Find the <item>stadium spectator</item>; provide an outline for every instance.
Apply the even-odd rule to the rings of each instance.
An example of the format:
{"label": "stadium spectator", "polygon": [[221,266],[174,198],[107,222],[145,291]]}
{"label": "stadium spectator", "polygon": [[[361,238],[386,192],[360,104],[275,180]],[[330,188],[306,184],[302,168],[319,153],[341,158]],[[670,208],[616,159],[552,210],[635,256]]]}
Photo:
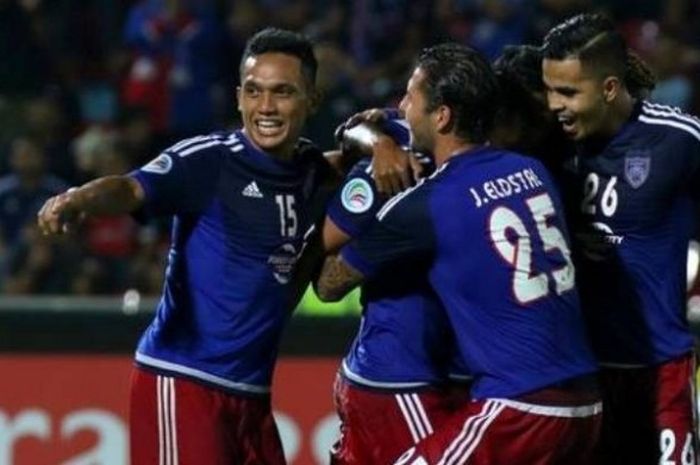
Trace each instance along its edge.
{"label": "stadium spectator", "polygon": [[181,138],[214,126],[214,87],[218,85],[222,78],[218,57],[223,51],[223,30],[215,18],[212,1],[174,0],[142,0],[130,9],[124,30],[124,41],[131,51],[132,56],[128,74],[123,87],[123,102],[127,105],[148,107],[154,130]]}
{"label": "stadium spectator", "polygon": [[167,242],[161,240],[159,232],[156,228],[147,226],[140,229],[137,236],[137,248],[132,262],[130,267],[128,279],[128,287],[137,290],[141,293],[147,295],[157,295],[162,291],[163,272],[165,264],[168,246]]}
{"label": "stadium spectator", "polygon": [[[126,288],[129,273],[130,263],[133,259],[136,248],[138,228],[135,221],[130,215],[122,214],[87,218],[81,229],[82,241],[87,253],[96,263],[95,267],[100,270],[100,274],[110,277],[102,285],[97,287],[101,293],[118,294]],[[93,177],[102,177],[116,175],[129,171],[131,165],[121,145],[117,143],[110,143],[105,148],[105,152],[101,154],[95,163]]]}
{"label": "stadium spectator", "polygon": [[52,69],[48,52],[42,45],[33,27],[31,15],[15,0],[0,0],[0,53],[3,58],[0,68],[0,95],[7,96],[32,96],[43,90]]}
{"label": "stadium spectator", "polygon": [[694,345],[686,317],[686,260],[689,243],[697,223],[698,179],[700,163],[700,120],[675,109],[637,98],[633,89],[640,87],[630,79],[643,65],[629,53],[625,42],[611,21],[600,15],[586,14],[570,18],[550,30],[544,40],[543,73],[550,109],[557,117],[565,133],[578,147],[567,162],[563,184],[575,189],[569,199],[571,223],[576,238],[577,266],[583,306],[596,355],[602,367],[602,384],[605,407],[601,463],[607,464],[697,463],[693,378],[695,368]]}
{"label": "stadium spectator", "polygon": [[23,226],[17,239],[4,253],[0,281],[3,294],[10,295],[61,294],[72,293],[72,279],[76,271],[76,265],[80,258],[80,249],[75,240],[71,238],[57,241],[43,237],[35,223],[28,223]]}
{"label": "stadium spectator", "polygon": [[694,99],[692,82],[688,76],[690,68],[688,55],[689,51],[686,45],[674,37],[666,34],[660,34],[656,40],[656,44],[650,53],[649,60],[658,78],[658,82],[654,90],[648,98],[652,101],[679,108],[685,111],[689,111]]}
{"label": "stadium spectator", "polygon": [[51,91],[29,99],[23,103],[21,111],[15,117],[21,118],[24,133],[36,141],[42,148],[45,155],[47,172],[58,177],[71,184],[75,181],[76,174],[70,149],[70,142],[77,127],[77,122],[70,114],[70,103],[64,100],[65,95]]}
{"label": "stadium spectator", "polygon": [[47,199],[66,189],[65,183],[56,177],[46,172],[46,161],[43,149],[35,140],[27,137],[21,137],[14,140],[11,146],[9,158],[11,173],[0,179],[0,240],[2,244],[12,246],[19,236],[22,229],[27,223],[34,223],[35,217],[41,206]]}
{"label": "stadium spectator", "polygon": [[519,44],[524,41],[528,23],[523,0],[487,0],[475,2],[474,22],[473,22],[467,43],[475,47],[492,60],[501,55],[505,46],[511,44]]}

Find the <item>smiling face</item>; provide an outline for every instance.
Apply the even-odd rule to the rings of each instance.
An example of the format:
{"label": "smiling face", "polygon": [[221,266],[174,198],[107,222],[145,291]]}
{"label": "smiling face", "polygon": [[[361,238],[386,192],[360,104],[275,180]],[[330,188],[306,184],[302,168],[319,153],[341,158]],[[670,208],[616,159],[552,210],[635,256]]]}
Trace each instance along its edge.
{"label": "smiling face", "polygon": [[554,112],[565,133],[569,138],[579,141],[591,136],[597,135],[604,129],[609,105],[609,100],[606,95],[606,88],[609,84],[609,80],[603,80],[592,73],[587,73],[583,68],[581,61],[575,58],[567,58],[562,60],[548,59],[543,59],[543,78],[547,91],[547,98],[549,109]]}
{"label": "smiling face", "polygon": [[305,122],[314,107],[313,85],[303,75],[301,61],[294,56],[276,52],[271,52],[247,57],[241,68],[241,85],[238,89],[238,108],[241,113],[245,134],[257,147],[273,156],[281,158],[289,158],[300,135]]}

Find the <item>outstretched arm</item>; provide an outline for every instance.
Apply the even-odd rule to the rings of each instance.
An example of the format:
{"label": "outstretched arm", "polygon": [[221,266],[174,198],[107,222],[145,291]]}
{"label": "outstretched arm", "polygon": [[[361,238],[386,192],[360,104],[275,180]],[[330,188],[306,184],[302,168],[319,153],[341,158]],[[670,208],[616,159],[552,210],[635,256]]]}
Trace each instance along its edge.
{"label": "outstretched arm", "polygon": [[72,188],[47,200],[38,213],[38,225],[44,235],[53,235],[71,232],[88,216],[112,215],[131,212],[136,210],[143,204],[145,195],[142,187],[139,182],[128,176],[106,176],[92,181],[78,188]]}

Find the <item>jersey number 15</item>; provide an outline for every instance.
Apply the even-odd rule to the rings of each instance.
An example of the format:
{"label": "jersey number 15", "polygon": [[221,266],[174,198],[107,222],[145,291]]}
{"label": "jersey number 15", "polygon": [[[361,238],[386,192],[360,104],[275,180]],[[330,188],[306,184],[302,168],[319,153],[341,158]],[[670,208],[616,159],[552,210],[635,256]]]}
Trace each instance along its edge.
{"label": "jersey number 15", "polygon": [[532,268],[533,243],[531,236],[521,217],[513,210],[504,206],[499,206],[492,212],[489,222],[489,232],[494,245],[501,257],[513,268],[512,287],[516,299],[523,305],[547,296],[549,292],[550,275],[554,280],[556,293],[560,295],[574,288],[575,272],[566,240],[558,227],[548,224],[548,219],[557,215],[549,195],[545,193],[527,199],[526,203],[534,221],[545,253],[552,251],[558,251],[566,262],[561,268],[537,272]]}
{"label": "jersey number 15", "polygon": [[279,209],[280,225],[280,233],[282,237],[288,237],[292,238],[296,236],[298,224],[297,213],[295,207],[295,198],[291,195],[276,195],[275,198],[276,203]]}

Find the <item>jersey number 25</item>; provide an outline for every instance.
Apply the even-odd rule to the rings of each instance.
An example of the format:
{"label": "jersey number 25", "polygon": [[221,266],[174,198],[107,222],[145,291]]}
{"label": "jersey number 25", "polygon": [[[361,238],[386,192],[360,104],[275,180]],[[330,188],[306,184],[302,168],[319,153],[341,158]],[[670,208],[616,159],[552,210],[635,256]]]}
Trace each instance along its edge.
{"label": "jersey number 25", "polygon": [[557,250],[564,259],[565,263],[561,268],[540,271],[532,270],[533,242],[526,226],[521,217],[513,210],[504,206],[499,206],[492,212],[489,222],[489,232],[495,247],[502,258],[513,268],[512,287],[516,299],[523,305],[547,296],[549,292],[550,275],[554,281],[556,293],[560,295],[574,288],[575,274],[570,252],[566,241],[559,227],[548,224],[548,219],[557,215],[549,195],[545,193],[529,198],[526,203],[534,221],[545,253]]}

